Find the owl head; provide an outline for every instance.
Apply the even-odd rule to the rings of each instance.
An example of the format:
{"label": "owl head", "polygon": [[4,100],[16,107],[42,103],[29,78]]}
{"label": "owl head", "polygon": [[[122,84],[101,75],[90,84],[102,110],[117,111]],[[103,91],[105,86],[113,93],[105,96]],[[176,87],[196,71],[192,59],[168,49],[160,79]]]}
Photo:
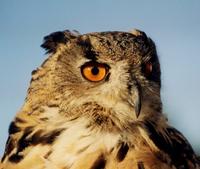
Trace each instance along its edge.
{"label": "owl head", "polygon": [[160,89],[161,85],[160,74],[160,66],[154,42],[143,32],[137,30],[130,32],[108,32],[90,33],[81,35],[76,32],[72,32],[68,31],[56,32],[49,35],[44,38],[44,42],[41,46],[47,50],[48,57],[42,65],[37,70],[33,71],[31,84],[27,98],[29,106],[42,105],[46,105],[50,106],[54,105],[59,106],[60,113],[68,117],[77,116],[83,116],[94,117],[101,121],[101,119],[107,120],[114,117],[116,120],[133,121],[144,120],[149,117],[157,117],[157,114],[161,112]]}

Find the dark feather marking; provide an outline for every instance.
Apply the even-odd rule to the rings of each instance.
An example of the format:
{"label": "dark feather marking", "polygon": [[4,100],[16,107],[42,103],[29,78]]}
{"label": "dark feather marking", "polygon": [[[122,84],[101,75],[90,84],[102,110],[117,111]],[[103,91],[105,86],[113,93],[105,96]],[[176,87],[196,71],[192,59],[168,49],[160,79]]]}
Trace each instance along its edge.
{"label": "dark feather marking", "polygon": [[120,145],[120,147],[117,154],[117,160],[120,162],[125,158],[127,153],[129,149],[129,145],[128,147],[127,143],[122,142]]}
{"label": "dark feather marking", "polygon": [[18,142],[17,149],[16,153],[10,156],[9,159],[10,162],[16,163],[20,162],[23,158],[23,156],[18,154],[25,149],[25,148],[29,146],[29,143],[26,139],[26,138],[32,131],[32,127],[29,127],[25,129],[24,133],[21,138],[20,138]]}
{"label": "dark feather marking", "polygon": [[24,157],[23,156],[16,153],[17,154],[14,154],[9,157],[9,161],[15,163],[17,163],[21,161]]}
{"label": "dark feather marking", "polygon": [[44,117],[39,119],[42,121],[48,121],[50,119],[46,117]]}
{"label": "dark feather marking", "polygon": [[51,107],[49,108],[54,107],[59,107],[58,104],[48,104],[48,107]]}
{"label": "dark feather marking", "polygon": [[15,147],[14,142],[10,136],[9,136],[7,140],[6,145],[5,152],[1,160],[3,162],[6,156],[8,156],[14,148]]}
{"label": "dark feather marking", "polygon": [[101,154],[96,160],[92,166],[91,169],[104,169],[106,164],[106,162],[105,158],[103,154]]}
{"label": "dark feather marking", "polygon": [[51,149],[50,151],[47,152],[44,157],[45,158],[47,159],[52,153]]}
{"label": "dark feather marking", "polygon": [[83,152],[88,149],[90,145],[88,145],[82,148],[77,151],[77,154],[79,154]]}
{"label": "dark feather marking", "polygon": [[30,139],[31,144],[35,145],[38,144],[51,144],[55,141],[56,137],[60,135],[63,130],[64,132],[64,129],[58,129],[51,132],[47,133],[45,133],[45,135],[43,130],[40,130],[35,133],[34,134]]}
{"label": "dark feather marking", "polygon": [[[10,136],[9,136],[7,141],[6,144],[5,152],[2,158],[2,162],[4,160],[6,156],[8,156],[11,152],[16,146],[16,144],[14,140],[13,140],[11,135],[16,133],[22,130],[18,127],[17,127],[15,122],[13,122],[10,124],[9,131]],[[9,157],[9,160],[12,162],[18,162],[24,157],[20,155],[19,157],[18,153],[21,151],[27,146],[25,142],[21,141],[26,137],[26,135],[30,134],[31,130],[30,126],[29,128],[24,131],[26,133],[24,137],[24,134],[21,139],[18,141],[17,148],[17,152]],[[19,118],[18,120],[17,118],[16,121],[20,122]],[[21,122],[23,122],[22,120]]]}
{"label": "dark feather marking", "polygon": [[68,30],[64,31],[60,31],[52,33],[49,35],[44,37],[44,43],[40,46],[46,49],[48,51],[45,53],[55,53],[58,46],[58,44],[65,44],[71,39],[76,37],[76,35],[75,35]]}
{"label": "dark feather marking", "polygon": [[16,117],[15,122],[20,123],[25,123],[26,121],[25,120],[18,117]]}
{"label": "dark feather marking", "polygon": [[31,74],[32,76],[36,74],[38,71],[38,69],[34,70],[31,72]]}
{"label": "dark feather marking", "polygon": [[9,134],[14,134],[22,130],[16,125],[16,121],[15,123],[14,121],[10,123],[9,130]]}
{"label": "dark feather marking", "polygon": [[83,47],[85,53],[85,57],[88,59],[93,60],[91,61],[95,61],[98,59],[95,57],[99,55],[92,49],[92,46],[89,39],[83,40],[84,39],[80,39],[78,43],[78,46],[79,44],[82,48]]}
{"label": "dark feather marking", "polygon": [[110,76],[111,74],[109,72],[105,78],[106,83],[108,80],[109,82]]}
{"label": "dark feather marking", "polygon": [[48,133],[46,133],[42,130],[40,130],[36,132],[31,136],[30,136],[33,130],[33,127],[27,127],[24,131],[24,133],[21,138],[20,138],[18,142],[17,149],[16,153],[11,156],[10,156],[9,160],[12,162],[16,163],[23,159],[23,156],[18,154],[21,152],[26,148],[30,146],[36,145],[39,144],[52,144],[55,140],[57,136],[59,136],[64,129],[59,129],[52,131]]}
{"label": "dark feather marking", "polygon": [[167,140],[165,138],[160,132],[156,130],[156,128],[152,123],[148,122],[146,122],[145,125],[147,129],[149,136],[153,141],[158,148],[167,153],[171,158],[173,164],[178,168],[182,167],[186,168],[190,168],[188,166],[191,161],[194,165],[197,160],[194,152],[192,148],[188,142],[183,136],[180,132],[173,128],[166,128],[166,134],[170,140],[170,142]]}
{"label": "dark feather marking", "polygon": [[60,135],[62,132],[63,131],[66,129],[59,129],[57,130],[56,130],[49,134],[45,135],[46,139],[48,139],[48,141],[46,142],[43,143],[45,144],[51,144],[55,141],[56,137]]}
{"label": "dark feather marking", "polygon": [[138,164],[138,169],[145,169],[143,162],[138,162],[138,163],[137,166]]}
{"label": "dark feather marking", "polygon": [[47,53],[56,52],[56,49],[58,45],[58,43],[66,43],[67,41],[65,38],[64,33],[62,32],[55,32],[45,37],[44,38],[44,43],[40,46],[46,49],[47,51]]}
{"label": "dark feather marking", "polygon": [[74,116],[76,117],[73,117],[67,121],[73,121],[78,119],[80,117]]}
{"label": "dark feather marking", "polygon": [[27,147],[30,146],[30,143],[27,139],[27,138],[29,135],[29,133],[30,135],[33,129],[32,127],[27,127],[24,132],[24,133],[21,138],[20,138],[18,142],[18,146],[17,153],[21,152],[22,151]]}

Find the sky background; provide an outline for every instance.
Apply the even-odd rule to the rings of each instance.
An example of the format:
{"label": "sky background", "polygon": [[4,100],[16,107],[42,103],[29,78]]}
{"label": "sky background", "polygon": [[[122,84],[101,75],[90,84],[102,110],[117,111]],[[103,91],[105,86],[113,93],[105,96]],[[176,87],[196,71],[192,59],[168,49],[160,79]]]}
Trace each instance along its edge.
{"label": "sky background", "polygon": [[199,109],[200,103],[199,93],[200,80],[200,0],[194,0],[117,0],[56,0],[36,0],[32,1],[28,0],[0,0],[0,156],[2,155],[7,137],[7,130],[10,122],[14,117],[15,113],[19,110],[24,101],[31,76],[31,71],[40,65],[45,58],[45,51],[40,47],[43,37],[51,32],[68,29],[71,30],[77,30],[82,33],[101,31],[112,31],[116,30],[123,31],[128,31],[134,28],[142,30],[155,41],[160,58],[162,73],[162,96],[164,112],[169,119],[169,122],[184,134],[190,142],[196,151],[200,152],[200,113]]}

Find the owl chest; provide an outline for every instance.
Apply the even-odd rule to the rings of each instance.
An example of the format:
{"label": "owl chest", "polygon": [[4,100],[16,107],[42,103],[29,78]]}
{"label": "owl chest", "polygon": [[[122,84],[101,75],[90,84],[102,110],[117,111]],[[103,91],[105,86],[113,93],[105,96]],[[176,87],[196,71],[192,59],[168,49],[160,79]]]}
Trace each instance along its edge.
{"label": "owl chest", "polygon": [[[130,168],[143,169],[145,164],[145,169],[151,168],[154,164],[154,168],[157,169],[156,165],[159,166],[163,166],[163,169],[168,168],[158,159],[153,151],[147,146],[142,144],[143,140],[129,140],[127,135],[121,133],[117,134],[111,133],[107,133],[96,130],[91,130],[85,127],[82,123],[81,125],[74,126],[67,129],[57,138],[56,142],[52,145],[51,152],[49,156],[45,158],[49,161],[58,168],[64,168],[64,167],[72,169],[99,169],[103,168],[107,169],[120,168],[128,169]],[[156,164],[153,163],[156,161]]]}
{"label": "owl chest", "polygon": [[53,162],[56,166],[62,166],[76,168],[88,168],[90,164],[95,163],[95,161],[99,158],[104,159],[108,154],[112,152],[117,144],[118,144],[121,137],[120,134],[104,133],[100,131],[96,130],[92,130],[86,127],[85,127],[84,123],[80,123],[74,126],[72,125],[68,128],[60,135],[52,146],[51,154],[48,158],[48,160]]}
{"label": "owl chest", "polygon": [[[144,133],[134,133],[136,132],[128,133],[125,131],[120,133],[108,131],[107,132],[99,130],[92,129],[87,127],[87,121],[77,121],[77,123],[67,123],[61,126],[53,126],[53,128],[62,128],[59,132],[55,132],[49,131],[48,136],[47,134],[43,135],[37,135],[37,139],[32,138],[32,141],[40,140],[43,141],[35,145],[30,144],[26,145],[29,146],[22,152],[18,155],[23,155],[23,159],[19,162],[17,164],[12,162],[7,164],[6,168],[13,169],[23,169],[26,167],[31,169],[36,167],[38,169],[113,169],[117,168],[130,169],[168,169],[167,164],[160,159],[156,155],[158,150],[147,143],[145,136],[143,138]],[[45,137],[45,143],[43,140]]]}

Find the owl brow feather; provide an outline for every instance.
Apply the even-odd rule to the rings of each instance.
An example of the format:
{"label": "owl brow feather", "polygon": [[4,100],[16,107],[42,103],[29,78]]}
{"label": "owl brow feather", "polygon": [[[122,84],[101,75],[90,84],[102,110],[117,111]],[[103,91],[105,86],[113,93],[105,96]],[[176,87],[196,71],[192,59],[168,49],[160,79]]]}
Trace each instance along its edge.
{"label": "owl brow feather", "polygon": [[94,51],[91,43],[89,38],[82,40],[84,39],[79,38],[78,42],[77,44],[83,48],[85,54],[84,57],[93,61],[96,61],[97,59],[98,53]]}

